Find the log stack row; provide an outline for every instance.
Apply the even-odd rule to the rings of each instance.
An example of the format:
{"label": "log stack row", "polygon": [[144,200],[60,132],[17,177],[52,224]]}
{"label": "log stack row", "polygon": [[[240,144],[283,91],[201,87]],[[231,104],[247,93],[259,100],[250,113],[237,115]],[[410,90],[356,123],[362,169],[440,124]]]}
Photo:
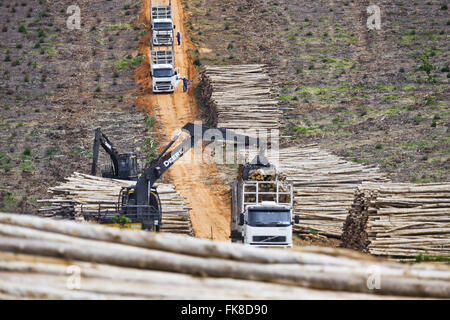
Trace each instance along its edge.
{"label": "log stack row", "polygon": [[349,212],[343,235],[343,243],[345,247],[357,249],[381,256],[406,257],[416,257],[420,255],[429,256],[450,256],[450,183],[414,184],[376,184],[365,183],[356,191],[353,208]]}
{"label": "log stack row", "polygon": [[450,266],[417,265],[413,266],[375,259],[342,249],[322,248],[303,248],[295,250],[253,248],[239,244],[220,242],[178,235],[110,228],[99,225],[77,223],[73,221],[60,221],[33,216],[0,213],[0,298],[7,299],[25,298],[30,299],[384,299],[405,297],[414,298],[450,298]]}
{"label": "log stack row", "polygon": [[[54,187],[49,188],[49,192],[54,196],[50,199],[44,199],[38,201],[51,204],[39,210],[40,214],[45,216],[72,217],[76,220],[83,220],[81,213],[81,209],[97,209],[99,203],[106,206],[118,203],[118,196],[122,187],[132,186],[136,182],[130,181],[108,179],[75,172],[72,176],[65,178],[66,182]],[[158,184],[157,189],[161,200],[162,210],[162,232],[180,233],[184,234],[193,235],[193,230],[189,213],[189,208],[181,194],[175,189],[174,185],[168,184]]]}
{"label": "log stack row", "polygon": [[279,129],[282,112],[279,108],[278,103],[271,95],[272,83],[263,65],[235,65],[231,66],[206,66],[205,70],[202,74],[202,99],[206,105],[206,110],[208,119],[211,126],[236,130],[263,129]]}
{"label": "log stack row", "polygon": [[298,233],[315,233],[326,236],[340,238],[342,234],[343,224],[354,199],[354,191],[363,181],[380,182],[388,181],[387,176],[379,172],[378,168],[365,166],[344,160],[321,149],[316,145],[305,145],[280,150],[278,159],[271,160],[274,164],[278,160],[278,168],[294,186],[294,214],[300,215],[300,224],[294,225],[294,231]]}

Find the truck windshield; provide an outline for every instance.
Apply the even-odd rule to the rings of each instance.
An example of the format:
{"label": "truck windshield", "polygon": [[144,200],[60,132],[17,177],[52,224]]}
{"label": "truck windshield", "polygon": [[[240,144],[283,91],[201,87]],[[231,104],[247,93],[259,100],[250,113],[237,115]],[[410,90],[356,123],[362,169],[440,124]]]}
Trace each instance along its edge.
{"label": "truck windshield", "polygon": [[287,226],[291,225],[291,215],[289,210],[281,211],[270,211],[256,210],[252,210],[248,212],[248,224],[251,226]]}
{"label": "truck windshield", "polygon": [[171,69],[154,69],[153,74],[154,77],[172,77],[173,73],[173,70]]}
{"label": "truck windshield", "polygon": [[170,22],[166,23],[161,22],[159,23],[155,23],[154,25],[154,29],[161,30],[171,30],[173,28],[171,23]]}

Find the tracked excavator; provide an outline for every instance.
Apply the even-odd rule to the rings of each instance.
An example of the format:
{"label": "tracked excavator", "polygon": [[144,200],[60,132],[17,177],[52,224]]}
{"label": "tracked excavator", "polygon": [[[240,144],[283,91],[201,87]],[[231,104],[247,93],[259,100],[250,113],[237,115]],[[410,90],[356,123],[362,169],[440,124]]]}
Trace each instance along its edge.
{"label": "tracked excavator", "polygon": [[[208,138],[205,132],[211,128],[201,124],[188,123],[176,134],[138,178],[136,184],[130,187],[126,187],[122,188],[118,197],[118,202],[111,206],[100,205],[96,210],[81,211],[86,220],[94,220],[101,223],[110,224],[115,222],[114,218],[119,216],[125,217],[134,224],[136,228],[155,231],[159,231],[161,227],[162,217],[162,209],[155,182],[162,177],[164,173],[200,141],[211,143],[215,141],[233,141],[234,145],[244,144],[246,146],[256,146],[260,151],[260,155],[255,158],[252,162],[246,165],[248,172],[256,168],[270,166],[267,160],[264,156],[265,149],[265,144],[257,138],[237,134],[229,130],[218,128],[213,128],[220,133],[215,137]],[[190,135],[170,151],[168,151],[180,137],[183,132]]]}
{"label": "tracked excavator", "polygon": [[113,144],[101,130],[101,128],[97,128],[95,131],[95,135],[93,147],[93,160],[91,170],[91,175],[96,175],[100,145],[110,157],[110,164],[103,165],[101,171],[102,177],[125,180],[137,180],[142,170],[140,168],[137,161],[136,153],[132,152],[123,153],[119,153]]}

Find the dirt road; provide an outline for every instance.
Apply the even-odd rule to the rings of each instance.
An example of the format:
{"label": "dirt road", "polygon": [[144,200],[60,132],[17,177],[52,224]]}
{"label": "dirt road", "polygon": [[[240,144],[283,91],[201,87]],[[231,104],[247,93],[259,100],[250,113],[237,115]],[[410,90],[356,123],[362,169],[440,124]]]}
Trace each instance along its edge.
{"label": "dirt road", "polygon": [[[192,209],[191,214],[192,223],[196,236],[202,238],[212,238],[216,240],[227,241],[230,233],[229,226],[229,198],[225,189],[218,177],[218,171],[214,165],[202,163],[192,163],[188,161],[181,161],[168,170],[168,176],[187,200]],[[139,43],[139,52],[146,56],[142,64],[135,71],[135,81],[142,86],[143,92],[140,97],[136,99],[136,105],[155,117],[163,145],[167,143],[172,135],[186,123],[196,121],[199,113],[192,86],[187,93],[183,93],[181,83],[173,94],[151,94],[151,79],[149,73],[149,45],[150,37],[148,33]],[[176,27],[175,33],[179,30],[182,36],[181,46],[175,46],[175,56],[176,66],[181,68],[181,75],[192,80],[197,72],[186,50],[193,47],[187,40],[184,25],[184,15],[181,0],[172,1],[173,5],[174,23]],[[139,21],[148,27],[150,19],[149,14],[149,0],[142,0],[143,5]],[[187,154],[185,158],[189,159],[191,155]]]}

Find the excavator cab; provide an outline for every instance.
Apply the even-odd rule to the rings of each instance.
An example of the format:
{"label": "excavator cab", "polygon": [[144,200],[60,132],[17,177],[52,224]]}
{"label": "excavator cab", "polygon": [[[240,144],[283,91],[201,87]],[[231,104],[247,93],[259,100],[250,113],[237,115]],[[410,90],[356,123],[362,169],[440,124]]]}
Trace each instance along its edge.
{"label": "excavator cab", "polygon": [[96,128],[93,149],[93,160],[91,170],[91,175],[96,175],[96,170],[99,154],[100,145],[110,157],[110,163],[102,166],[101,174],[103,178],[108,178],[126,180],[138,180],[141,170],[138,164],[136,153],[132,152],[123,153],[119,153],[107,136],[102,132],[100,128]]}
{"label": "excavator cab", "polygon": [[137,157],[135,153],[122,153],[124,154],[119,154],[118,159],[118,163],[119,179],[133,180],[137,180],[138,176],[140,172],[137,160]]}
{"label": "excavator cab", "polygon": [[125,153],[117,155],[117,166],[118,176],[114,169],[114,164],[112,163],[102,166],[102,172],[101,170],[102,177],[107,178],[119,179],[124,180],[137,180],[140,173],[140,171],[137,160],[137,157],[135,153]]}

